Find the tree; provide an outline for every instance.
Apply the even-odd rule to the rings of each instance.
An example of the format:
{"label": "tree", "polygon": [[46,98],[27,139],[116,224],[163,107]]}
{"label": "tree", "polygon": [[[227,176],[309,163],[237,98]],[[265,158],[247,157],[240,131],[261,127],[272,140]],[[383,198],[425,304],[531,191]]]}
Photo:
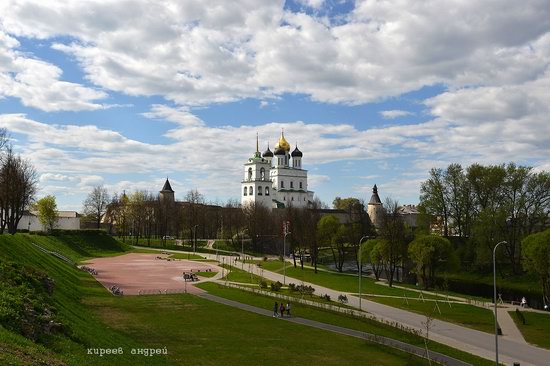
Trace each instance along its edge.
{"label": "tree", "polygon": [[99,230],[101,224],[101,220],[107,209],[110,200],[109,195],[106,189],[102,186],[95,186],[85,200],[83,204],[83,210],[84,214],[91,218],[96,224]]}
{"label": "tree", "polygon": [[408,249],[409,258],[416,264],[416,272],[420,279],[420,283],[426,288],[433,285],[434,282],[436,269],[449,257],[451,250],[451,243],[446,238],[434,235],[427,235],[416,239],[409,244]]}
{"label": "tree", "polygon": [[429,214],[442,217],[444,229],[443,236],[448,236],[449,209],[447,197],[448,193],[444,180],[444,173],[442,169],[433,168],[429,171],[429,179],[421,184],[421,194],[420,199],[421,203]]}
{"label": "tree", "polygon": [[379,231],[380,238],[385,240],[380,242],[380,249],[384,266],[384,271],[390,287],[393,285],[394,277],[406,254],[406,250],[407,236],[406,227],[401,217],[399,210],[399,203],[391,198],[387,198],[385,204],[386,213],[383,217]]}
{"label": "tree", "polygon": [[0,176],[0,211],[1,215],[0,230],[1,234],[7,228],[9,234],[15,234],[17,230],[17,226],[23,215],[24,211],[28,209],[32,203],[37,189],[37,178],[35,169],[29,161],[20,157],[14,153],[11,147],[8,147],[5,153],[1,155]]}
{"label": "tree", "polygon": [[53,195],[49,195],[44,197],[39,200],[34,204],[34,208],[36,209],[38,218],[42,225],[50,232],[54,229],[57,223],[58,218],[58,214],[56,200]]}
{"label": "tree", "polygon": [[383,266],[383,259],[382,254],[381,239],[370,239],[363,243],[360,250],[361,258],[362,263],[370,263],[374,274],[377,281],[379,280],[382,272]]}
{"label": "tree", "polygon": [[529,235],[522,241],[522,253],[524,257],[523,268],[529,272],[536,274],[539,278],[542,289],[544,304],[550,304],[550,228],[542,232]]}
{"label": "tree", "polygon": [[338,248],[341,243],[341,239],[342,233],[341,225],[337,217],[333,215],[327,215],[322,217],[319,221],[317,225],[317,239],[319,244],[330,247],[335,265],[338,270],[341,271],[343,262],[342,252]]}

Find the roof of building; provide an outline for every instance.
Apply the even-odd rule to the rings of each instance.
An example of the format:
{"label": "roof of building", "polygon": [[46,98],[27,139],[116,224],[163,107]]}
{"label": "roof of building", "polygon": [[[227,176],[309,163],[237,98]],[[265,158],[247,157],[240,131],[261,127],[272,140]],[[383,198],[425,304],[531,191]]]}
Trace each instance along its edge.
{"label": "roof of building", "polygon": [[379,196],[378,193],[376,183],[373,188],[373,193],[370,199],[369,204],[381,204],[381,201]]}
{"label": "roof of building", "polygon": [[175,191],[173,191],[169,181],[168,178],[167,178],[164,185],[162,189],[162,191],[168,191],[173,193]]}
{"label": "roof of building", "polygon": [[263,153],[263,157],[272,157],[274,156],[273,152],[269,149],[269,145],[268,143],[267,150]]}
{"label": "roof of building", "polygon": [[[290,145],[287,141],[284,136],[284,131],[282,131],[281,136],[278,142],[275,146],[276,152],[278,147],[279,148],[283,149],[285,152],[289,152],[290,150]],[[278,154],[276,153],[275,153],[276,155]]]}

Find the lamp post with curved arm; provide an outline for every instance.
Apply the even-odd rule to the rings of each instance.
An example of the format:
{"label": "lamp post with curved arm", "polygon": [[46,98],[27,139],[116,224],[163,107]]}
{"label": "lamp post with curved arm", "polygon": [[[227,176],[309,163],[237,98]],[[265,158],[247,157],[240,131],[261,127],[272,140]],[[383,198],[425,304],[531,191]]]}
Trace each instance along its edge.
{"label": "lamp post with curved arm", "polygon": [[497,299],[496,276],[496,251],[499,245],[508,243],[505,241],[501,241],[494,246],[493,253],[493,274],[494,296],[494,317],[495,339],[495,364],[498,366],[499,364],[498,341],[498,332],[497,309]]}

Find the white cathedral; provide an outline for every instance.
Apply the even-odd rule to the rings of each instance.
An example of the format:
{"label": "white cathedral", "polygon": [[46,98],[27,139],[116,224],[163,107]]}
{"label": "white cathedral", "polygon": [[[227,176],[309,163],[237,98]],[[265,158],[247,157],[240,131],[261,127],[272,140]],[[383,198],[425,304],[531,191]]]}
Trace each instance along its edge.
{"label": "white cathedral", "polygon": [[309,203],[313,201],[314,192],[308,191],[307,176],[307,170],[302,169],[302,160],[303,154],[297,147],[290,153],[290,145],[286,140],[283,132],[273,152],[269,148],[269,143],[267,149],[263,154],[259,152],[258,136],[256,143],[256,152],[244,165],[244,178],[241,184],[241,204],[244,206],[251,203],[261,204],[269,208],[281,208],[290,206],[297,207],[307,207]]}

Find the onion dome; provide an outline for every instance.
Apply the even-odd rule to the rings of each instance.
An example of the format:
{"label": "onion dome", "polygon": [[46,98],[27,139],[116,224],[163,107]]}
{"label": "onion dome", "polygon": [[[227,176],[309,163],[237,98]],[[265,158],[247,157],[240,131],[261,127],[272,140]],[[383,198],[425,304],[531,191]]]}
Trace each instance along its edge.
{"label": "onion dome", "polygon": [[287,141],[284,136],[284,131],[282,131],[281,136],[278,142],[275,146],[275,151],[279,148],[283,149],[285,152],[289,152],[290,150],[290,145]]}
{"label": "onion dome", "polygon": [[284,155],[282,156],[286,155],[286,150],[284,148],[276,146],[275,150],[274,151],[274,155]]}
{"label": "onion dome", "polygon": [[265,150],[262,156],[265,157],[271,157],[271,159],[274,155],[273,153],[269,148],[269,144],[268,144],[266,152]]}
{"label": "onion dome", "polygon": [[303,157],[303,153],[299,150],[297,146],[296,146],[291,155],[293,157]]}

